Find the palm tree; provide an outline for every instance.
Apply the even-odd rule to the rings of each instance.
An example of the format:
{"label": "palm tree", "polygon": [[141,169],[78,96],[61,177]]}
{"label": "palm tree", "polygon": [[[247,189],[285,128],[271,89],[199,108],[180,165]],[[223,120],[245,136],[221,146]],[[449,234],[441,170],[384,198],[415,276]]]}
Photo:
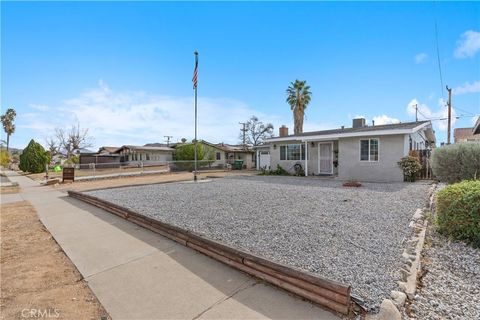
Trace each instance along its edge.
{"label": "palm tree", "polygon": [[290,105],[293,112],[294,120],[294,134],[299,134],[303,132],[303,123],[305,110],[307,106],[311,100],[310,86],[306,85],[306,81],[301,81],[297,79],[295,82],[292,82],[286,91],[287,93],[287,97],[286,102]]}
{"label": "palm tree", "polygon": [[16,116],[16,113],[14,109],[10,108],[9,108],[4,115],[1,115],[1,121],[3,125],[4,130],[7,135],[7,139],[6,143],[7,149],[7,153],[9,150],[9,138],[15,131],[15,126],[13,122]]}

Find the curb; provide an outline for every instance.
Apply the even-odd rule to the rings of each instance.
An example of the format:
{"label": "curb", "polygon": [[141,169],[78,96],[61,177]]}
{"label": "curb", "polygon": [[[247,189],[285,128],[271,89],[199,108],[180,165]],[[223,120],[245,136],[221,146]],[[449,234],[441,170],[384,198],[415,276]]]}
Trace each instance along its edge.
{"label": "curb", "polygon": [[193,249],[230,266],[318,304],[345,315],[349,315],[352,309],[351,286],[347,285],[289,266],[283,265],[249,253],[239,250],[216,241],[207,239],[197,234],[140,214],[102,199],[74,191],[68,191],[69,196],[103,209],[124,219],[143,227]]}
{"label": "curb", "polygon": [[367,319],[386,320],[399,320],[402,318],[401,313],[407,299],[413,299],[416,293],[417,277],[421,270],[421,254],[423,249],[428,222],[425,216],[425,213],[432,210],[434,206],[434,198],[437,185],[434,182],[428,191],[428,201],[426,205],[423,209],[417,209],[411,219],[409,227],[413,229],[413,234],[410,240],[407,241],[408,245],[402,254],[403,267],[399,271],[403,280],[398,282],[399,290],[391,292],[390,299],[383,299],[379,312],[376,316],[372,315],[368,316]]}

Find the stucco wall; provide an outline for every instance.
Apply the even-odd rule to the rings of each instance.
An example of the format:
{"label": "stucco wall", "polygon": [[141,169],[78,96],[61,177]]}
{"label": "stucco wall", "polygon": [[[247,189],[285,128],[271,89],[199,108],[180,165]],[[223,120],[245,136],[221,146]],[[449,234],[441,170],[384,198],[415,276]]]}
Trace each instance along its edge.
{"label": "stucco wall", "polygon": [[405,135],[388,135],[390,136],[370,137],[379,139],[379,162],[360,161],[360,140],[366,137],[350,138],[339,139],[339,179],[344,180],[373,181],[384,182],[399,182],[403,181],[403,172],[398,166],[397,162],[404,156],[408,154],[408,149],[405,153],[405,142],[406,140]]}

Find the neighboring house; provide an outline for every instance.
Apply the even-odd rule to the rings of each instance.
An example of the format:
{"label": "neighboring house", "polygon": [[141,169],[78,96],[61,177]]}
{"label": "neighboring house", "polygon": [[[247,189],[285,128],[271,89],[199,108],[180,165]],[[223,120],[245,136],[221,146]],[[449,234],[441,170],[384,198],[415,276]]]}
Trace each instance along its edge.
{"label": "neighboring house", "polygon": [[475,134],[474,131],[475,127],[471,127],[469,128],[458,128],[454,129],[454,143],[472,142],[476,142],[480,143],[480,131],[479,129],[479,134]]}
{"label": "neighboring house", "polygon": [[97,168],[101,169],[102,168],[111,168],[120,166],[120,155],[114,152],[120,148],[116,147],[102,147],[96,152],[91,151],[89,152],[84,152],[80,153],[79,162],[82,168],[95,164]]}
{"label": "neighboring house", "polygon": [[[204,159],[198,159],[201,160],[208,160],[213,159],[210,165],[212,167],[226,168],[228,164],[229,165],[233,164],[237,160],[243,160],[243,164],[244,168],[249,169],[255,168],[255,152],[247,146],[245,147],[237,145],[233,145],[222,143],[215,144],[208,142],[204,140],[199,140],[198,143],[203,145],[205,149]],[[181,143],[170,144],[175,148],[183,144]]]}
{"label": "neighboring house", "polygon": [[435,147],[436,138],[430,121],[423,121],[383,125],[367,126],[364,118],[354,119],[352,128],[343,128],[313,132],[307,132],[297,135],[288,135],[288,129],[284,126],[280,128],[280,136],[272,138],[266,140],[264,145],[256,149],[259,169],[262,155],[266,156],[267,151],[270,159],[270,168],[274,170],[279,165],[289,172],[294,172],[294,165],[300,164],[306,175],[320,175],[335,176],[342,180],[377,181],[391,182],[398,181],[403,181],[403,173],[397,163],[401,158],[409,154],[410,150],[423,150]]}
{"label": "neighboring house", "polygon": [[169,147],[160,147],[142,146],[124,145],[112,153],[119,155],[119,160],[122,165],[133,163],[137,164],[141,162],[145,165],[162,162],[172,161],[174,149]]}

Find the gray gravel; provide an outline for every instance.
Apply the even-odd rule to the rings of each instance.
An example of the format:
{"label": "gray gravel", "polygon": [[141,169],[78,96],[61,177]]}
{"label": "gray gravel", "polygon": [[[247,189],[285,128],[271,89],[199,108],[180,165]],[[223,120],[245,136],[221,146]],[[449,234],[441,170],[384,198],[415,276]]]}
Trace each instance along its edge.
{"label": "gray gravel", "polygon": [[390,291],[397,289],[398,272],[405,239],[410,235],[408,223],[416,209],[425,206],[428,186],[424,183],[372,184],[366,183],[361,188],[343,188],[340,181],[289,177],[266,177],[258,176],[215,179],[210,182],[192,183],[174,183],[111,189],[85,192],[138,212],[195,232],[204,236],[273,260],[282,263],[294,266],[353,286],[353,294],[365,300],[365,306],[376,312],[382,300],[389,297]]}
{"label": "gray gravel", "polygon": [[445,319],[480,319],[480,249],[475,249],[461,242],[452,242],[437,233],[431,227],[428,235],[423,258],[423,269],[427,271],[422,281],[422,286],[412,303],[411,307],[416,319],[436,320]]}

